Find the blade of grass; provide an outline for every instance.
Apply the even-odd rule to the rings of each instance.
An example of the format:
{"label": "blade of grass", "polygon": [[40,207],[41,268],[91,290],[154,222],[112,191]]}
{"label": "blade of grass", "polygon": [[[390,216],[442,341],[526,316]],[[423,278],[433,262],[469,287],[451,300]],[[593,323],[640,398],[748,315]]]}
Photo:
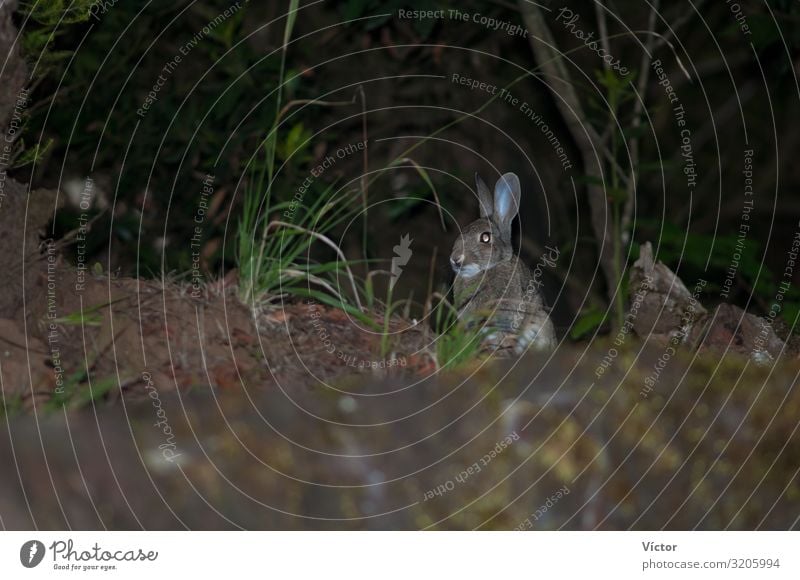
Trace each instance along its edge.
{"label": "blade of grass", "polygon": [[268,224],[266,230],[270,230],[274,227],[288,228],[303,231],[308,235],[313,237],[321,241],[332,249],[340,258],[345,267],[347,273],[351,284],[357,306],[359,310],[363,311],[363,307],[361,303],[355,280],[349,267],[346,265],[347,261],[345,256],[341,249],[334,242],[324,235],[307,229],[301,226],[279,220],[274,220]]}

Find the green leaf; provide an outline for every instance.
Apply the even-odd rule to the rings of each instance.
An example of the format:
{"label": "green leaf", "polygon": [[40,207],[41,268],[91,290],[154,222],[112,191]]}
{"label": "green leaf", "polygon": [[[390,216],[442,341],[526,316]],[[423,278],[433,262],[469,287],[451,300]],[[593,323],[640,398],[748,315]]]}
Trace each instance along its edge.
{"label": "green leaf", "polygon": [[19,141],[21,149],[18,155],[13,161],[10,168],[17,169],[35,163],[40,163],[49,149],[50,149],[54,142],[53,138],[49,138],[44,144],[37,143],[34,147],[27,149],[24,146],[24,139]]}
{"label": "green leaf", "polygon": [[599,328],[606,318],[606,311],[595,307],[591,307],[583,311],[570,330],[570,336],[573,340],[577,340],[585,336]]}

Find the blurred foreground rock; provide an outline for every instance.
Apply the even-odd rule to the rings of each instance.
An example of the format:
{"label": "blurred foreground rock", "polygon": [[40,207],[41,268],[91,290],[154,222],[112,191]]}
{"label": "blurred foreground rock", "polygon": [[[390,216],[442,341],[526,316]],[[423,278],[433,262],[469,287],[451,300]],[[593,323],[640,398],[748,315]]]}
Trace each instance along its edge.
{"label": "blurred foreground rock", "polygon": [[161,393],[151,388],[146,398],[67,413],[16,417],[0,434],[0,521],[5,529],[186,529],[562,529],[797,529],[800,515],[800,462],[798,366],[777,365],[768,370],[741,360],[691,359],[678,353],[663,365],[663,347],[633,345],[613,351],[614,363],[598,378],[601,361],[613,352],[597,342],[588,352],[561,350],[551,359],[530,358],[507,367],[488,366],[437,378],[378,382],[354,372],[350,381],[308,389],[266,389]]}

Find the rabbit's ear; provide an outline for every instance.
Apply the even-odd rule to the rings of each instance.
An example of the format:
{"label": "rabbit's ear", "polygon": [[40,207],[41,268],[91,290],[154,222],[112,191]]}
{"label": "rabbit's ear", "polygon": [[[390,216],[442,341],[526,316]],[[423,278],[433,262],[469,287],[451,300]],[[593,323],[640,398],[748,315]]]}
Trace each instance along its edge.
{"label": "rabbit's ear", "polygon": [[481,218],[491,218],[494,210],[493,207],[491,192],[486,184],[476,171],[475,177],[476,183],[476,188],[479,204]]}
{"label": "rabbit's ear", "polygon": [[521,188],[519,179],[515,173],[506,173],[496,182],[494,193],[494,221],[500,230],[504,238],[511,239],[511,224],[513,220],[517,215],[519,211]]}

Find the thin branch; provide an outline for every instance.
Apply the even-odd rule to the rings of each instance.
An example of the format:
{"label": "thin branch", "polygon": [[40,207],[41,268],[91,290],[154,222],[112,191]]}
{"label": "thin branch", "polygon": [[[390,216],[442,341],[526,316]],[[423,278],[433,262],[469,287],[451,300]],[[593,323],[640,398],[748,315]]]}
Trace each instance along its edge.
{"label": "thin branch", "polygon": [[632,178],[628,177],[611,152],[604,143],[600,148],[600,149],[605,159],[611,164],[613,169],[617,173],[619,178],[627,188],[635,184]]}
{"label": "thin branch", "polygon": [[[608,31],[607,20],[605,12],[605,8],[601,5],[599,1],[595,0],[595,10],[598,27],[598,34],[601,45],[606,54],[612,54],[610,48],[608,36]],[[605,69],[610,71],[610,63],[605,60],[607,59],[602,59],[602,63]]]}
{"label": "thin branch", "polygon": [[678,31],[682,27],[700,12],[703,6],[706,2],[706,0],[698,0],[695,4],[695,10],[688,10],[673,24],[669,28],[660,38],[659,42],[653,46],[653,50],[659,50],[664,44],[668,44],[670,40]]}
{"label": "thin branch", "polygon": [[[621,219],[621,229],[622,240],[626,245],[629,241],[629,235],[628,230],[630,226],[635,206],[636,185],[638,181],[637,174],[640,157],[640,136],[637,130],[641,125],[641,119],[644,105],[645,93],[648,84],[650,69],[649,62],[652,57],[655,41],[654,34],[648,34],[640,63],[637,87],[637,98],[634,106],[633,119],[631,123],[633,136],[630,140],[631,178],[626,188],[627,195]],[[648,31],[655,33],[656,19],[660,6],[660,0],[654,0],[651,9],[648,22]]]}
{"label": "thin branch", "polygon": [[[595,10],[598,27],[598,34],[601,45],[606,54],[611,54],[610,45],[608,35],[608,27],[605,9],[598,0],[595,0]],[[617,119],[617,111],[615,110],[609,115],[607,125],[601,136],[599,143],[606,148],[609,139],[614,131]],[[602,65],[607,72],[611,72],[611,67],[609,63],[606,59],[602,59]]]}

